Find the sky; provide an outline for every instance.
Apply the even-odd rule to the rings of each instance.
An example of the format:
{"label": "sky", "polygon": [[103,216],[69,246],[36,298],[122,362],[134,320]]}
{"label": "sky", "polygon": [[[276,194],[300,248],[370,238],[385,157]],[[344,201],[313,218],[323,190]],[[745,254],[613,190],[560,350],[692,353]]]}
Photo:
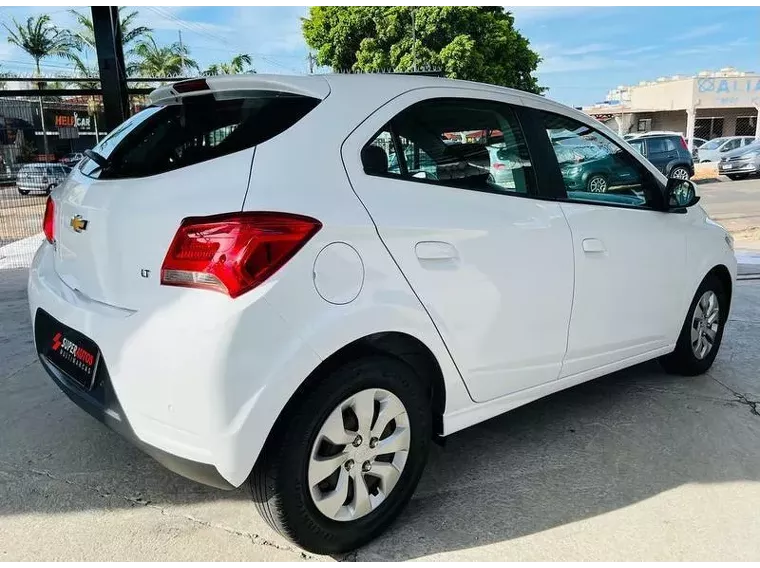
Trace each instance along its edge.
{"label": "sky", "polygon": [[[608,90],[618,86],[674,75],[691,75],[703,70],[714,70],[731,66],[740,70],[760,72],[760,7],[516,7],[509,9],[514,13],[515,24],[543,59],[537,72],[540,85],[548,88],[548,97],[570,105],[579,106],[603,100]],[[154,29],[154,36],[159,43],[177,42],[180,35],[201,67],[228,60],[238,53],[249,53],[258,72],[281,73],[303,73],[308,71],[307,49],[302,37],[300,20],[309,10],[304,7],[173,7],[138,7],[140,23]],[[18,48],[8,43],[6,30],[0,27],[0,71],[30,74],[33,68],[33,60]],[[20,21],[33,14],[46,13],[61,27],[72,28],[74,20],[65,8],[0,7],[0,23],[8,24],[14,17]],[[43,71],[64,75],[69,67],[66,61],[51,59],[43,63]]]}

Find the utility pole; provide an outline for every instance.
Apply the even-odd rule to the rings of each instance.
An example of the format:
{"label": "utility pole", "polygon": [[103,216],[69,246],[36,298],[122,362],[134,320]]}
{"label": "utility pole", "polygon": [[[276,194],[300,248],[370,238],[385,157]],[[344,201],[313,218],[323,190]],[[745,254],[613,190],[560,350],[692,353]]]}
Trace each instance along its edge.
{"label": "utility pole", "polygon": [[178,30],[179,42],[180,51],[181,65],[181,75],[184,74],[184,51],[183,47],[182,40],[181,30]]}
{"label": "utility pole", "polygon": [[313,74],[314,70],[314,66],[316,61],[316,57],[310,52],[307,57],[309,70],[309,74]]}

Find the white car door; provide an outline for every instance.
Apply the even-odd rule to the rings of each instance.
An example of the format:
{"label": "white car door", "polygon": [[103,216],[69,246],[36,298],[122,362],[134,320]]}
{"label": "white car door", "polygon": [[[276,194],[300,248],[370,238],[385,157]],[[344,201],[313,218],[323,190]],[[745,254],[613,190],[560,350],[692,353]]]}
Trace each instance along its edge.
{"label": "white car door", "polygon": [[[567,195],[561,206],[571,228],[575,263],[575,286],[567,352],[561,374],[566,377],[626,361],[631,363],[664,353],[674,345],[682,322],[682,300],[687,279],[685,274],[686,250],[686,216],[659,210],[664,192],[653,174],[630,153],[589,125],[561,115],[541,111],[540,117],[558,161],[560,177]],[[584,148],[571,160],[567,159],[568,149]],[[594,177],[601,177],[606,183],[590,184]]]}
{"label": "white car door", "polygon": [[380,236],[434,322],[453,357],[474,400],[485,401],[557,379],[565,351],[572,296],[573,263],[570,233],[559,203],[538,199],[542,175],[532,164],[514,107],[507,96],[496,102],[482,99],[484,92],[455,89],[425,89],[411,92],[388,103],[360,126],[343,145],[343,157],[352,185],[376,224]]}

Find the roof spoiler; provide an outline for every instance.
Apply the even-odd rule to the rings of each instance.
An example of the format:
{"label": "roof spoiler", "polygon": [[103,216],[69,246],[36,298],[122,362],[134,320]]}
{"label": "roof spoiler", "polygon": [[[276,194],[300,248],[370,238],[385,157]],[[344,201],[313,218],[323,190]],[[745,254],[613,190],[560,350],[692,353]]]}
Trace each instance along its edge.
{"label": "roof spoiler", "polygon": [[247,91],[270,91],[297,94],[317,98],[321,100],[327,97],[330,92],[330,85],[324,78],[316,76],[295,76],[252,74],[202,77],[181,81],[173,84],[161,86],[150,93],[149,98],[151,104],[169,104],[179,102],[183,97],[210,94],[217,94]]}

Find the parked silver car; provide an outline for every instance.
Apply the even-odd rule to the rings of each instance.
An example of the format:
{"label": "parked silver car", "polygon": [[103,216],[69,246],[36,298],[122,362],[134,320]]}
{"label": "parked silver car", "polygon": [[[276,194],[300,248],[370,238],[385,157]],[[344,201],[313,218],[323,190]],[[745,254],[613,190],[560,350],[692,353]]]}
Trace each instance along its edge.
{"label": "parked silver car", "polygon": [[694,163],[715,162],[719,162],[726,153],[735,150],[753,143],[756,139],[751,136],[731,136],[712,139],[697,149],[694,149]]}
{"label": "parked silver car", "polygon": [[726,153],[721,159],[718,165],[719,174],[724,175],[733,180],[741,179],[749,175],[760,173],[760,142],[756,142],[751,144]]}
{"label": "parked silver car", "polygon": [[16,183],[18,192],[23,195],[31,193],[38,193],[49,194],[52,189],[59,184],[62,183],[71,170],[71,167],[56,163],[36,163],[24,165],[19,171]]}

